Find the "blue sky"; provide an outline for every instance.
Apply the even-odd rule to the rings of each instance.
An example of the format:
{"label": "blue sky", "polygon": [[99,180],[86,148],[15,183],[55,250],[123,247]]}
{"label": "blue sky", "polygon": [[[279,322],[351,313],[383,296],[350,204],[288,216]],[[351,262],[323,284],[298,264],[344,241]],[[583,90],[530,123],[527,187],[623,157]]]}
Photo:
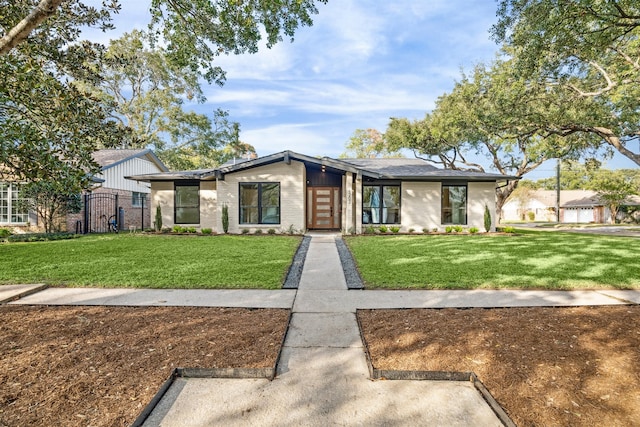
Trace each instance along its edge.
{"label": "blue sky", "polygon": [[[288,149],[306,154],[336,157],[345,150],[345,144],[356,129],[375,128],[384,132],[390,117],[420,118],[433,107],[438,96],[451,90],[462,69],[470,71],[477,62],[489,62],[495,57],[498,47],[489,37],[489,29],[496,20],[496,2],[489,0],[474,1],[462,0],[397,0],[390,2],[375,0],[330,0],[327,5],[320,4],[313,26],[298,29],[293,43],[285,41],[269,49],[263,47],[257,54],[220,57],[218,63],[227,73],[227,81],[223,87],[203,85],[207,103],[187,106],[201,113],[210,113],[217,108],[228,109],[231,119],[241,124],[241,140],[254,146],[260,156]],[[121,13],[114,18],[117,30],[106,34],[91,32],[91,39],[106,41],[134,28],[145,28],[148,21],[148,1],[123,1]],[[611,168],[633,168],[638,166],[619,154],[606,165]],[[535,179],[553,174],[553,164],[545,164],[526,178]]]}

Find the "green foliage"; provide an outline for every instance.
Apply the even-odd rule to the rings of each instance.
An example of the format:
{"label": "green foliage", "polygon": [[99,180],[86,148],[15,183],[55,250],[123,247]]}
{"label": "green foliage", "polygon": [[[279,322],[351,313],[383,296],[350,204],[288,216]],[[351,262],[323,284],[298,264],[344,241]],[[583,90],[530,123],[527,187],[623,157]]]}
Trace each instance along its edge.
{"label": "green foliage", "polygon": [[7,238],[7,241],[15,243],[40,242],[47,241],[67,240],[81,237],[81,235],[63,232],[58,232],[54,233],[32,233],[18,234],[12,235]]}
{"label": "green foliage", "polygon": [[345,145],[346,151],[340,155],[340,158],[365,158],[388,157],[404,157],[399,149],[390,149],[384,135],[375,129],[357,129],[352,136],[347,144]]}
{"label": "green foliage", "polygon": [[8,237],[12,234],[10,230],[5,228],[0,228],[0,239],[4,239]]}
{"label": "green foliage", "polygon": [[456,233],[460,233],[463,232],[464,228],[460,225],[455,225],[454,224],[453,229]]}
{"label": "green foliage", "polygon": [[[52,285],[110,287],[155,288],[250,288],[276,289],[281,288],[285,275],[300,242],[300,237],[277,236],[267,239],[260,239],[249,236],[236,236],[224,235],[208,238],[187,238],[171,235],[141,234],[91,235],[71,240],[22,244],[5,244],[0,251],[0,283],[44,283]],[[247,263],[237,260],[251,260],[251,268],[247,268]]]}
{"label": "green foliage", "polygon": [[267,230],[267,232],[269,235],[273,235],[276,234],[276,230],[272,228],[271,228]]}
{"label": "green foliage", "polygon": [[229,225],[229,215],[228,206],[229,205],[225,204],[222,207],[222,223],[223,231],[226,235],[228,233]]}
{"label": "green foliage", "polygon": [[607,171],[603,170],[590,181],[590,189],[595,190],[601,201],[609,207],[612,217],[611,219],[614,224],[621,205],[625,204],[626,200],[632,195],[640,193],[640,187],[637,181],[628,177],[623,173],[616,171]]}
{"label": "green foliage", "polygon": [[425,234],[429,233],[429,229],[427,227],[423,227],[425,228],[422,228],[422,232]]}
{"label": "green foliage", "polygon": [[211,235],[212,233],[212,229],[210,228],[202,228],[201,231],[202,234],[207,235]]}
{"label": "green foliage", "polygon": [[501,228],[500,231],[503,231],[501,232],[512,234],[516,232],[516,229],[512,226],[505,226]]}
{"label": "green foliage", "polygon": [[[293,224],[290,224],[288,228],[285,231],[286,234],[293,235],[298,234],[298,231]],[[304,230],[300,230],[301,233]]]}
{"label": "green foliage", "polygon": [[162,216],[161,207],[159,203],[156,208],[154,225],[155,231],[159,231],[162,230]]}
{"label": "green foliage", "polygon": [[485,232],[490,232],[491,228],[492,220],[490,211],[487,205],[485,203],[484,209],[484,213],[483,217]]}
{"label": "green foliage", "polygon": [[454,231],[454,227],[452,226],[446,226],[445,228],[445,232],[448,233],[452,233]]}
{"label": "green foliage", "polygon": [[415,231],[415,229],[413,228],[409,228],[408,231],[410,233],[414,233]]}
{"label": "green foliage", "polygon": [[399,232],[401,228],[401,227],[396,226],[392,226],[388,228],[390,229],[390,231],[395,234],[399,233]]}
{"label": "green foliage", "polygon": [[255,235],[259,235],[263,234],[263,230],[258,228],[258,230],[257,228],[254,232]]}
{"label": "green foliage", "polygon": [[528,213],[527,211],[528,220],[530,221],[534,221],[535,219],[535,212],[529,211]]}
{"label": "green foliage", "polygon": [[[41,221],[46,233],[59,232],[62,225],[66,214],[79,212],[82,207],[82,201],[80,195],[85,184],[85,175],[80,171],[65,169],[57,173],[57,180],[46,180],[30,182],[23,187],[24,204],[23,209],[36,212]],[[56,171],[51,171],[52,176]]]}
{"label": "green foliage", "polygon": [[251,229],[246,228],[242,228],[244,229],[241,229],[241,233],[244,235],[249,234],[250,230]]}
{"label": "green foliage", "polygon": [[182,233],[186,232],[186,228],[179,225],[174,225],[172,228],[172,232],[177,233]]}
{"label": "green foliage", "polygon": [[185,229],[187,233],[192,233],[192,234],[197,232],[197,231],[196,227],[192,226],[190,226]]}
{"label": "green foliage", "polygon": [[376,234],[376,229],[373,225],[369,225],[365,227],[363,231],[364,231],[364,234]]}
{"label": "green foliage", "polygon": [[388,227],[384,225],[380,225],[378,228],[378,229],[380,232],[381,233],[386,233],[388,231]]}
{"label": "green foliage", "polygon": [[479,231],[480,230],[476,227],[470,227],[469,229],[469,233],[474,234],[478,233]]}

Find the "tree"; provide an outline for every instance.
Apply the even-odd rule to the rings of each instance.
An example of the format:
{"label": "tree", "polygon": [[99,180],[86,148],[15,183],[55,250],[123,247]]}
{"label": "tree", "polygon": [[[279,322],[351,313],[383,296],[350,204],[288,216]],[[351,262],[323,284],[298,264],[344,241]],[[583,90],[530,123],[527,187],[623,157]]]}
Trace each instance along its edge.
{"label": "tree", "polygon": [[592,134],[611,147],[640,165],[640,150],[634,151],[632,147],[640,137],[640,109],[637,104],[640,97],[640,64],[637,59],[637,53],[640,46],[640,4],[634,0],[601,1],[585,0],[576,0],[568,2],[535,0],[500,0],[498,12],[499,22],[492,29],[495,40],[506,43],[510,53],[514,54],[516,68],[525,76],[537,75],[541,82],[547,83],[549,90],[563,92],[580,104],[581,112],[579,119],[572,115],[558,116],[555,121],[547,121],[547,130],[559,135]]}
{"label": "tree", "polygon": [[399,150],[390,150],[383,134],[377,130],[369,128],[370,129],[357,129],[351,137],[348,143],[345,145],[346,151],[340,155],[340,158],[365,158],[388,157],[403,157]]}
{"label": "tree", "polygon": [[100,62],[92,65],[96,70],[101,69],[102,81],[98,82],[85,81],[77,82],[82,88],[91,92],[107,106],[112,109],[110,117],[122,125],[131,129],[138,139],[127,145],[124,140],[121,148],[152,148],[169,168],[179,170],[214,167],[226,157],[224,147],[229,146],[239,152],[241,147],[251,150],[250,146],[243,146],[238,142],[240,124],[228,121],[228,113],[219,109],[214,111],[214,121],[205,115],[185,110],[183,104],[185,99],[201,103],[205,101],[198,79],[198,74],[188,68],[178,69],[168,61],[164,50],[158,47],[152,49],[147,35],[143,32],[135,30],[111,42]]}
{"label": "tree", "polygon": [[66,213],[76,213],[80,211],[82,207],[82,203],[80,195],[84,188],[82,184],[82,178],[71,176],[59,176],[57,180],[52,179],[35,182],[27,183],[24,188],[25,208],[36,213],[42,224],[46,233],[61,231]]}
{"label": "tree", "polygon": [[611,212],[611,222],[615,223],[620,208],[630,196],[638,194],[640,190],[638,183],[618,171],[601,170],[598,174],[593,177],[590,182],[589,187],[597,193],[602,202],[608,206]]}
{"label": "tree", "polygon": [[[511,60],[497,60],[489,67],[478,65],[471,76],[464,76],[454,87],[453,91],[438,98],[435,109],[422,120],[410,122],[406,119],[392,119],[385,134],[387,140],[392,148],[403,147],[413,149],[416,154],[432,162],[448,168],[485,172],[485,168],[470,156],[481,155],[489,159],[493,169],[502,174],[520,177],[540,166],[544,161],[554,158],[576,158],[594,142],[585,138],[579,140],[574,137],[563,138],[546,130],[546,121],[564,109],[562,98],[556,93],[547,91],[545,86],[534,80],[518,78],[511,72]],[[511,181],[497,191],[497,211],[500,212],[505,201],[517,186],[517,181]]]}
{"label": "tree", "polygon": [[[109,147],[131,137],[126,128],[111,120],[103,105],[70,82],[89,81],[97,84],[102,80],[101,69],[86,66],[101,63],[105,47],[79,39],[82,26],[112,29],[111,15],[119,10],[118,0],[105,1],[101,8],[87,6],[80,0],[43,0],[36,4],[34,0],[0,0],[0,80],[4,83],[0,89],[0,135],[2,146],[0,153],[0,168],[4,174],[25,181],[38,180],[45,171],[54,168],[77,168],[89,174],[98,170],[90,154],[99,146]],[[153,18],[152,42],[167,46],[169,61],[176,70],[190,69],[195,74],[201,73],[209,82],[223,83],[224,74],[213,62],[214,56],[230,53],[255,52],[264,33],[269,47],[286,35],[291,37],[299,25],[312,25],[311,16],[318,11],[313,0],[288,0],[273,2],[246,0],[241,9],[235,1],[175,0],[153,0],[151,7]]]}

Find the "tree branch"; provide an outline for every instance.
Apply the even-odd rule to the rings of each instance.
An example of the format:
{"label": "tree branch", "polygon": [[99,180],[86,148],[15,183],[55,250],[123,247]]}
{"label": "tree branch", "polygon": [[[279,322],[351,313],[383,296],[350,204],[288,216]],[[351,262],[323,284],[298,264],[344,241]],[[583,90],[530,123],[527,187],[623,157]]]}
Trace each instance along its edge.
{"label": "tree branch", "polygon": [[45,20],[49,17],[55,14],[58,7],[62,2],[64,0],[41,0],[39,4],[21,21],[15,26],[5,35],[0,40],[0,54],[6,54],[27,38],[29,34]]}
{"label": "tree branch", "polygon": [[602,95],[603,93],[607,92],[615,87],[616,83],[612,81],[607,72],[600,65],[593,61],[587,62],[596,69],[603,76],[607,83],[606,87],[594,92],[585,92],[575,86],[571,84],[568,84],[568,87],[575,91],[579,95],[583,97],[590,97]]}

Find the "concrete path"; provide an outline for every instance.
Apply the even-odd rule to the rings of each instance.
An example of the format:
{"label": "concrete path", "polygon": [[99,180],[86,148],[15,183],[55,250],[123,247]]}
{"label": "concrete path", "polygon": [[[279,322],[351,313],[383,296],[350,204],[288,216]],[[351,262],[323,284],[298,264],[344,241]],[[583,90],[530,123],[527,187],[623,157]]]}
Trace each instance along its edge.
{"label": "concrete path", "polygon": [[177,379],[145,422],[145,426],[277,425],[287,426],[370,425],[498,426],[502,424],[470,382],[438,381],[374,381],[370,379],[363,346],[355,318],[356,309],[402,308],[485,307],[611,305],[640,302],[640,291],[513,291],[509,290],[371,291],[347,290],[333,235],[317,234],[312,236],[298,290],[172,290],[73,288],[49,288],[31,295],[22,296],[41,289],[41,285],[0,286],[0,299],[15,304],[200,306],[274,308],[292,308],[292,316],[275,379]]}

